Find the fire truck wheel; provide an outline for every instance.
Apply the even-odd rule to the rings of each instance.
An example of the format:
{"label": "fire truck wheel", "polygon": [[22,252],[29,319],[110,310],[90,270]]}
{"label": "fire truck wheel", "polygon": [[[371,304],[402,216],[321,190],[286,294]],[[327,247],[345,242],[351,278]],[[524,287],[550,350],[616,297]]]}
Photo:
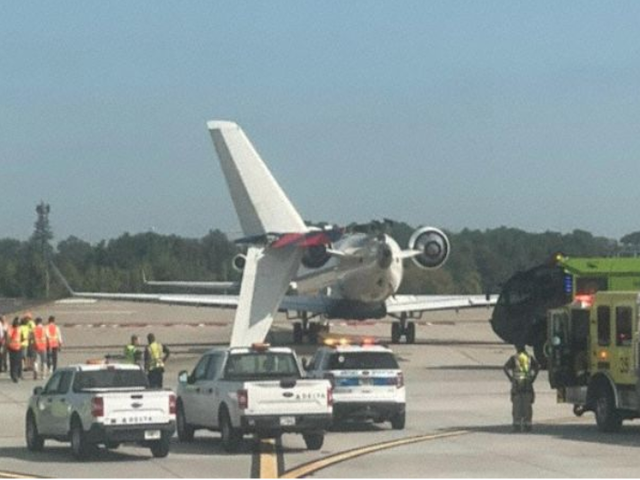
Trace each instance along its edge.
{"label": "fire truck wheel", "polygon": [[595,410],[596,422],[599,430],[603,432],[615,432],[621,429],[622,421],[622,417],[616,408],[613,393],[608,385],[601,385],[596,392],[596,406]]}

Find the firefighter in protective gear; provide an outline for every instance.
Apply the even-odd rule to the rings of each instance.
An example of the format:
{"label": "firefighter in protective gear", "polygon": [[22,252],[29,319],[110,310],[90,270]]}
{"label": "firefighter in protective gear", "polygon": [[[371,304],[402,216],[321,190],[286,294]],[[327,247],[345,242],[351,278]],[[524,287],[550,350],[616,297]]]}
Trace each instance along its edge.
{"label": "firefighter in protective gear", "polygon": [[132,335],[131,340],[129,344],[125,346],[124,350],[125,360],[126,363],[140,365],[141,367],[142,361],[142,351],[140,348],[139,338],[138,335]]}
{"label": "firefighter in protective gear", "polygon": [[150,387],[155,388],[163,388],[163,383],[164,365],[170,354],[169,349],[165,346],[156,341],[154,333],[151,333],[147,335],[148,344],[145,350],[145,370],[148,376]]}
{"label": "firefighter in protective gear", "polygon": [[532,406],[535,400],[535,394],[533,386],[539,371],[539,364],[532,356],[527,353],[524,345],[517,345],[515,354],[504,364],[504,372],[512,383],[511,393],[513,424],[513,431],[531,431],[532,427]]}
{"label": "firefighter in protective gear", "polygon": [[35,326],[32,333],[32,344],[35,356],[34,369],[34,379],[37,380],[39,374],[41,379],[45,378],[47,371],[47,357],[48,343],[45,328],[42,322],[42,318],[38,317],[35,321]]}
{"label": "firefighter in protective gear", "polygon": [[15,317],[11,326],[8,330],[7,337],[7,348],[9,353],[10,369],[11,378],[14,383],[18,382],[22,375],[22,357],[21,353],[22,349],[22,331],[19,318]]}

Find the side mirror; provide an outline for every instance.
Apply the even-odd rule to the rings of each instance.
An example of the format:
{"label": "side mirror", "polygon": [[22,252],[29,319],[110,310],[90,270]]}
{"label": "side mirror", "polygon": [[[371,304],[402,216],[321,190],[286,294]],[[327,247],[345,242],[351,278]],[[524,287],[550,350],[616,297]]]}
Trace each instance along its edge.
{"label": "side mirror", "polygon": [[41,395],[43,391],[43,387],[39,386],[33,389],[33,395],[37,396]]}
{"label": "side mirror", "polygon": [[188,372],[186,371],[181,371],[178,375],[178,382],[184,384],[188,382],[188,377],[189,379]]}
{"label": "side mirror", "polygon": [[305,357],[304,356],[301,360],[301,363],[304,370],[307,371],[311,368],[310,367],[308,359]]}

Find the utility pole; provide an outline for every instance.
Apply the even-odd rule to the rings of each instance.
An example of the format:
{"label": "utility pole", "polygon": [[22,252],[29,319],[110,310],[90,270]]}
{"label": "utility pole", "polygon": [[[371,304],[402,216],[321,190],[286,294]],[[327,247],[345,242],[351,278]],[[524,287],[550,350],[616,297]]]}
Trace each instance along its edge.
{"label": "utility pole", "polygon": [[50,212],[50,206],[42,201],[36,206],[36,210],[38,217],[35,226],[35,230],[32,238],[40,250],[42,256],[45,286],[45,298],[49,298],[50,292],[49,254],[50,252],[50,247],[49,242],[53,237],[50,226],[48,217]]}

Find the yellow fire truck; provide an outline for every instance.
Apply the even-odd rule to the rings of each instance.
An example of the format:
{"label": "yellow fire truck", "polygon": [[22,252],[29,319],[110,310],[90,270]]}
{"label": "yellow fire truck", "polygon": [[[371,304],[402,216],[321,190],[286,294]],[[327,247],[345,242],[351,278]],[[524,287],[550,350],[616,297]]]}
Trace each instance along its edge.
{"label": "yellow fire truck", "polygon": [[574,404],[574,414],[581,415],[586,411],[594,411],[598,428],[606,433],[619,430],[624,420],[640,417],[640,367],[638,355],[640,299],[640,292],[609,292],[577,296],[573,304],[548,311],[548,340],[549,380],[552,388],[557,390],[558,402]]}

